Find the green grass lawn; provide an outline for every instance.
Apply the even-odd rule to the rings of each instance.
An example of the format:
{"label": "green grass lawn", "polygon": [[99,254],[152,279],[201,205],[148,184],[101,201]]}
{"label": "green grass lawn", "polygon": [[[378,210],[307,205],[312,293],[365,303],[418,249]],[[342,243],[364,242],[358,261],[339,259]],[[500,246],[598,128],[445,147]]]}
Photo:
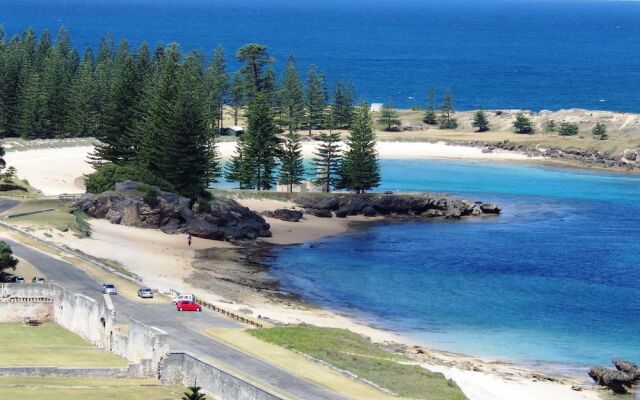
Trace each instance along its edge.
{"label": "green grass lawn", "polygon": [[0,377],[0,399],[25,400],[150,400],[179,400],[186,389],[179,386],[162,386],[156,381],[152,379],[103,379],[47,378],[30,377],[26,378]]}
{"label": "green grass lawn", "polygon": [[361,336],[346,330],[311,327],[290,326],[249,330],[251,334],[262,340],[307,354],[317,359],[325,361],[338,368],[349,371],[364,379],[368,380],[401,396],[415,399],[434,400],[457,400],[465,399],[464,394],[453,381],[447,379],[441,374],[428,371],[418,366],[404,364],[410,360],[390,353]]}
{"label": "green grass lawn", "polygon": [[31,327],[18,323],[0,323],[0,366],[6,367],[17,366],[46,366],[69,367],[124,367],[128,364],[126,360],[117,356],[97,348],[78,336],[52,323],[46,323],[38,327]]}
{"label": "green grass lawn", "polygon": [[5,219],[5,222],[18,225],[40,228],[49,228],[63,230],[71,230],[79,236],[85,237],[90,235],[90,227],[87,221],[88,217],[85,213],[77,211],[74,213],[69,213],[68,202],[61,201],[56,199],[33,199],[22,202],[17,206],[3,213],[4,217],[13,215],[50,209],[54,210],[33,214]]}
{"label": "green grass lawn", "polygon": [[21,198],[30,198],[38,196],[38,192],[35,188],[31,187],[27,181],[18,179],[14,179],[10,182],[2,180],[0,182],[0,196],[16,197]]}

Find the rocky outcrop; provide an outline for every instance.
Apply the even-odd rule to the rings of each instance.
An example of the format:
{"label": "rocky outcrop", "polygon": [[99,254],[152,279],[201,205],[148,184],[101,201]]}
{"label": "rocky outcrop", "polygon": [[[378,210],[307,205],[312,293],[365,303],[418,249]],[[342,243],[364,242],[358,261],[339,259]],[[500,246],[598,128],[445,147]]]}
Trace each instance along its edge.
{"label": "rocky outcrop", "polygon": [[449,219],[459,219],[466,216],[479,216],[485,214],[500,214],[501,208],[493,203],[485,203],[428,194],[403,195],[369,194],[360,195],[340,194],[316,195],[304,195],[296,199],[295,203],[304,209],[308,214],[326,217],[331,217],[333,212],[338,219],[356,215],[364,215],[369,217],[382,216],[406,216],[432,218],[441,217]]}
{"label": "rocky outcrop", "polygon": [[278,209],[274,211],[267,211],[261,214],[265,215],[264,216],[290,222],[297,222],[301,220],[304,215],[302,211],[287,209]]}
{"label": "rocky outcrop", "polygon": [[640,167],[640,149],[628,149],[619,153],[614,153],[597,150],[562,149],[553,147],[548,148],[544,148],[539,145],[528,143],[521,144],[512,142],[507,140],[491,144],[487,144],[480,142],[472,142],[471,145],[478,146],[484,146],[482,153],[490,153],[498,149],[502,150],[519,152],[525,154],[530,157],[543,157],[553,159],[572,161],[577,161],[581,163],[607,168],[617,168],[632,169],[636,167]]}
{"label": "rocky outcrop", "polygon": [[[112,223],[143,228],[160,229],[167,234],[187,233],[197,237],[216,240],[236,241],[271,236],[270,227],[261,216],[230,199],[213,199],[210,212],[207,207],[192,207],[191,201],[187,198],[136,182],[127,181],[117,184],[114,191],[100,194],[86,194],[72,205],[72,211],[79,209],[94,218],[107,219]],[[145,199],[144,192],[155,189],[157,196]]]}
{"label": "rocky outcrop", "polygon": [[637,365],[630,361],[622,360],[613,360],[612,362],[616,369],[613,369],[601,367],[592,367],[587,374],[599,385],[607,387],[617,394],[626,394],[632,387],[640,382],[640,372]]}

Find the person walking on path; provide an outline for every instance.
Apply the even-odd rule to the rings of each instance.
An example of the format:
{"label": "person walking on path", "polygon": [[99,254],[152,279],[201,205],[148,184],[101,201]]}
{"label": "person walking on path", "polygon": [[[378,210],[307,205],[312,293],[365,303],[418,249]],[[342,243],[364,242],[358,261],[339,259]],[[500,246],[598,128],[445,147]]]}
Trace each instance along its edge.
{"label": "person walking on path", "polygon": [[188,240],[188,246],[191,247],[192,241],[192,237],[189,233],[188,237],[187,242]]}

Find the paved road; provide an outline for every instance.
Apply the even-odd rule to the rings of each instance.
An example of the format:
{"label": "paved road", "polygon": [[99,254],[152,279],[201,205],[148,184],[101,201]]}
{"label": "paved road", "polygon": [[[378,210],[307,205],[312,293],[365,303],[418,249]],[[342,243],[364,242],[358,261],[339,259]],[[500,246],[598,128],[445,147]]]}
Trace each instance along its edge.
{"label": "paved road", "polygon": [[5,198],[1,198],[0,201],[0,213],[8,210],[18,205],[20,202],[16,200],[7,199]]}
{"label": "paved road", "polygon": [[[348,398],[305,380],[298,378],[275,366],[226,345],[201,333],[208,328],[229,328],[240,327],[237,323],[212,312],[205,311],[201,313],[178,313],[171,304],[143,304],[131,301],[121,296],[113,296],[112,300],[115,306],[118,320],[133,318],[166,331],[171,337],[171,349],[175,351],[185,351],[197,356],[202,356],[219,361],[239,371],[245,376],[275,387],[288,394],[301,399],[336,400],[344,400]],[[101,283],[96,281],[83,271],[66,262],[60,260],[11,240],[6,240],[16,255],[26,260],[44,273],[51,282],[57,283],[69,289],[94,298],[101,296],[100,287]],[[0,199],[0,212],[12,207],[18,202]]]}

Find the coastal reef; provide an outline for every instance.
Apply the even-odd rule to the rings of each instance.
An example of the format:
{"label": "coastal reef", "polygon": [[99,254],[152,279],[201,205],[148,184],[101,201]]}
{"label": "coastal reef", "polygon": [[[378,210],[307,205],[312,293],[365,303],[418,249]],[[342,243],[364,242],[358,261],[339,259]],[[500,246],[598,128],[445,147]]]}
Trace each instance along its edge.
{"label": "coastal reef", "polygon": [[87,194],[71,205],[71,211],[80,210],[95,218],[106,219],[112,223],[142,228],[160,229],[167,234],[184,233],[207,239],[232,241],[247,240],[271,236],[269,224],[258,214],[230,199],[217,197],[207,208],[197,204],[193,207],[191,200],[173,193],[160,190],[159,188],[131,181],[116,183],[114,191],[97,194]]}
{"label": "coastal reef", "polygon": [[504,140],[493,144],[486,144],[479,142],[472,142],[471,145],[478,146],[484,146],[483,153],[491,153],[497,150],[515,151],[523,153],[531,157],[544,157],[546,158],[581,162],[587,165],[591,165],[609,168],[622,168],[631,169],[640,166],[640,148],[633,148],[618,152],[605,151],[596,149],[588,149],[584,150],[567,148],[569,149],[564,149],[557,147],[546,147],[532,143],[516,143],[508,140]]}
{"label": "coastal reef", "polygon": [[607,387],[617,394],[626,394],[632,388],[640,382],[640,371],[637,365],[630,361],[620,360],[612,360],[615,369],[600,367],[593,367],[589,370],[588,374],[598,385]]}
{"label": "coastal reef", "polygon": [[306,213],[319,217],[331,218],[334,214],[339,218],[344,218],[348,216],[363,215],[369,217],[384,216],[413,217],[457,219],[467,216],[479,216],[489,214],[499,214],[502,210],[497,204],[478,202],[472,200],[451,198],[447,196],[426,193],[422,194],[401,195],[397,194],[366,194],[360,195],[336,194],[323,196],[303,195],[294,200],[296,204],[304,209]]}

